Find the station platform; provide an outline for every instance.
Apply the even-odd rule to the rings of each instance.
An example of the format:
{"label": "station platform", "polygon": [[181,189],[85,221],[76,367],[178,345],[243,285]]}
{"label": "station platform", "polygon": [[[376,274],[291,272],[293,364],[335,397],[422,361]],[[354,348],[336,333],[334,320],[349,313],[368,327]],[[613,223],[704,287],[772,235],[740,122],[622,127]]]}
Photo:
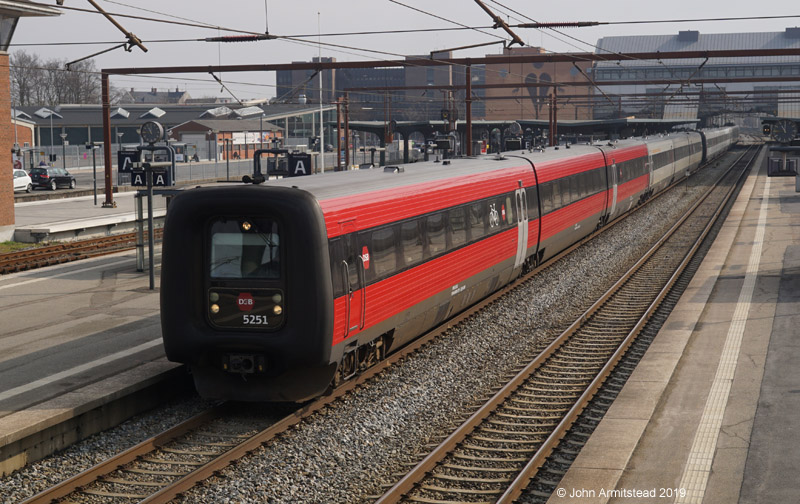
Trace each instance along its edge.
{"label": "station platform", "polygon": [[[135,199],[136,191],[114,193],[115,208],[103,208],[102,203],[106,197],[99,193],[96,206],[93,195],[19,202],[15,203],[15,220],[14,241],[26,243],[34,243],[56,241],[67,241],[134,231],[136,226],[136,210]],[[160,228],[166,213],[166,204],[164,196],[153,196],[155,226]],[[144,218],[147,219],[147,206],[145,198],[143,202]]]}
{"label": "station platform", "polygon": [[[177,395],[194,389],[184,367],[166,360],[161,339],[158,289],[149,291],[149,274],[136,270],[135,252],[129,251],[101,257],[0,276],[0,310],[3,314],[0,336],[0,475],[10,474],[13,470],[160,404]],[[156,265],[160,264],[160,251],[156,250]]]}
{"label": "station platform", "polygon": [[795,192],[795,177],[767,178],[766,163],[750,174],[722,229],[695,277],[618,397],[548,501],[552,504],[575,503],[761,503],[796,502],[800,486],[796,478],[800,463],[800,374],[797,370],[800,352],[800,193]]}

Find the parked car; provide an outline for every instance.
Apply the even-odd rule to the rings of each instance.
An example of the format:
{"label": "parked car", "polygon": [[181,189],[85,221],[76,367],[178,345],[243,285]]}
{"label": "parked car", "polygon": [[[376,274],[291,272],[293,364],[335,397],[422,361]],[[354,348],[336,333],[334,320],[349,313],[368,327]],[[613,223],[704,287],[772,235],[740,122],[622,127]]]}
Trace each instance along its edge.
{"label": "parked car", "polygon": [[53,167],[45,167],[39,166],[31,170],[30,175],[34,187],[42,187],[54,190],[60,187],[67,187],[73,190],[76,186],[76,181],[74,177],[63,168]]}
{"label": "parked car", "polygon": [[26,171],[22,169],[14,169],[13,172],[14,187],[14,191],[23,191],[30,193],[33,189],[32,180]]}

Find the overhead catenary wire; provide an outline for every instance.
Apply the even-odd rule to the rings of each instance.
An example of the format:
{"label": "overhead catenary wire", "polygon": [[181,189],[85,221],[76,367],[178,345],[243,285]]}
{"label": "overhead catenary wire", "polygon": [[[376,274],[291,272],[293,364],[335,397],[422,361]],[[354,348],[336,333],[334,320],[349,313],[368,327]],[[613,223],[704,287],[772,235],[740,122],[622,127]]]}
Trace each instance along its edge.
{"label": "overhead catenary wire", "polygon": [[[198,22],[193,20],[183,21],[169,21],[115,13],[114,15],[144,20],[148,21],[172,24],[179,24],[201,28],[213,29],[237,33],[256,33],[245,30],[241,30],[221,27],[208,23]],[[340,44],[327,44],[323,44],[332,47],[339,52],[348,53],[347,50],[353,51],[368,52],[376,54],[404,57],[405,55],[383,51],[379,51]],[[394,0],[389,0],[395,3],[441,19],[451,23],[459,25],[458,28],[428,29],[431,31],[440,30],[464,30],[469,29],[481,31],[475,27],[470,27],[428,12],[408,6]],[[123,3],[109,0],[109,3],[113,3],[169,17],[180,20],[187,20],[188,18],[152,11]],[[281,37],[275,36],[288,42],[302,44],[301,37]],[[95,11],[84,9],[61,6],[63,8],[97,14]],[[576,38],[565,35],[582,43],[595,47],[594,45]],[[494,34],[482,32],[483,33],[502,39]],[[560,84],[557,82],[552,82],[553,87]],[[442,61],[442,64],[448,65],[451,63]],[[248,85],[257,85],[259,84],[242,83]],[[492,2],[507,8],[498,2]],[[793,16],[779,16],[782,17],[795,17]],[[760,16],[759,18],[766,18],[766,16]],[[624,58],[624,55],[618,54],[619,56]],[[517,12],[512,9],[508,9],[513,12]],[[746,18],[735,18],[738,19],[748,19]],[[322,34],[315,34],[316,37]],[[605,51],[614,54],[616,54],[610,51]],[[519,84],[524,86],[524,82]],[[412,63],[407,66],[413,66]],[[724,18],[716,18],[720,20]]]}

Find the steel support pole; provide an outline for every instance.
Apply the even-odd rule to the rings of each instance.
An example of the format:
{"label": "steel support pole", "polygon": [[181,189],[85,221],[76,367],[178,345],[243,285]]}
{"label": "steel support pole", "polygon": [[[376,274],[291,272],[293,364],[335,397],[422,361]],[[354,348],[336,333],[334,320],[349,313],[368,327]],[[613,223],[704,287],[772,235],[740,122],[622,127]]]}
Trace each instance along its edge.
{"label": "steel support pole", "polygon": [[144,217],[142,197],[141,193],[137,192],[135,196],[136,214],[136,263],[138,272],[144,272]]}
{"label": "steel support pole", "polygon": [[341,111],[342,101],[340,97],[336,102],[337,131],[336,154],[336,160],[335,165],[338,169],[337,172],[343,169],[341,160],[342,156],[342,128]]}
{"label": "steel support pole", "polygon": [[148,232],[149,285],[150,290],[154,290],[155,286],[154,273],[154,251],[153,206],[153,173],[152,168],[147,168],[146,172],[147,182],[147,194],[148,218],[147,216],[148,227],[147,234]]}
{"label": "steel support pole", "polygon": [[345,141],[345,166],[348,170],[351,164],[350,153],[350,142],[349,113],[349,93],[345,93],[344,104],[344,123],[345,135],[344,133]]}
{"label": "steel support pole", "polygon": [[101,206],[105,208],[115,208],[116,204],[113,199],[112,182],[111,138],[110,113],[110,91],[109,74],[103,72],[101,75],[102,101],[103,130],[105,186],[105,200]]}
{"label": "steel support pole", "polygon": [[553,137],[554,145],[558,145],[558,138],[557,134],[558,128],[558,117],[557,112],[558,108],[557,103],[557,86],[554,86],[553,103]]}
{"label": "steel support pole", "polygon": [[472,100],[471,95],[472,91],[471,76],[471,66],[468,62],[465,69],[466,91],[465,101],[466,109],[466,128],[465,137],[467,145],[466,148],[466,153],[468,157],[473,155],[472,148],[473,150],[472,139]]}

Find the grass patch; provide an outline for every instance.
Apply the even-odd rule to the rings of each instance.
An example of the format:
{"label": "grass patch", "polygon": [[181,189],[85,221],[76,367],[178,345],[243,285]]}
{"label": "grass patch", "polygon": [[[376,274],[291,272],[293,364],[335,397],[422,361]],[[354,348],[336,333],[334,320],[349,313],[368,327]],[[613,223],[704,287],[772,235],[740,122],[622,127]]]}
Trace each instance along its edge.
{"label": "grass patch", "polygon": [[19,242],[7,241],[5,242],[0,242],[0,254],[14,252],[27,249],[39,247],[44,244],[25,243]]}

